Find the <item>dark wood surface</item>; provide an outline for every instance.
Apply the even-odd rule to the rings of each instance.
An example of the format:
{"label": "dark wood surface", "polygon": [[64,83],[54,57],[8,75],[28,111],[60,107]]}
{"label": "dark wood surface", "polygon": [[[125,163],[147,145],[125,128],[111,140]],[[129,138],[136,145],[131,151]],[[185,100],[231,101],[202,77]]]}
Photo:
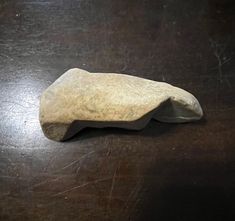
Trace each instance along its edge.
{"label": "dark wood surface", "polygon": [[[0,220],[67,221],[88,220],[115,221],[132,220],[136,221],[149,220],[201,221],[208,220],[235,220],[235,92],[234,88],[235,80],[235,9],[233,0],[92,0],[0,0],[0,137]],[[65,71],[74,66],[97,72],[119,72],[161,81],[165,81],[188,90],[198,98],[205,113],[205,118],[198,123],[178,124],[167,124],[151,121],[144,130],[137,132],[113,128],[99,129],[85,129],[70,141],[62,143],[50,141],[43,136],[38,120],[38,107],[40,94]]]}

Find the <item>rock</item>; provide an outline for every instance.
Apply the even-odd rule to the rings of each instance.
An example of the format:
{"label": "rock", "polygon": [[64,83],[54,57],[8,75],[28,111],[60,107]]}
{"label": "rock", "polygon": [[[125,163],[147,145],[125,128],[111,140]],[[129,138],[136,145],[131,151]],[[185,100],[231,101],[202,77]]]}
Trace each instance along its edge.
{"label": "rock", "polygon": [[108,127],[118,127],[138,130],[143,128],[149,121],[152,118],[162,122],[167,122],[178,123],[199,120],[203,115],[201,107],[196,98],[191,94],[184,90],[163,82],[158,82],[133,76],[113,73],[92,73],[76,68],[69,70],[65,73],[43,92],[40,102],[40,123],[45,136],[52,140],[61,141],[69,138],[85,127],[95,127],[99,128]]}

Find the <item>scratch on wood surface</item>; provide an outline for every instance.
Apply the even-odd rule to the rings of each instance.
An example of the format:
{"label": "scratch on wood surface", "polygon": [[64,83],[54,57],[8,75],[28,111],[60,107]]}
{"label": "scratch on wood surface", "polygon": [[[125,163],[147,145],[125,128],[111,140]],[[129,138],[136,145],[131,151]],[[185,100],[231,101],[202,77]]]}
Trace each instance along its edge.
{"label": "scratch on wood surface", "polygon": [[29,5],[41,5],[42,6],[51,4],[53,2],[47,1],[32,1],[28,2],[24,1],[25,2],[21,2]]}
{"label": "scratch on wood surface", "polygon": [[[140,178],[130,193],[127,197],[126,202],[125,200],[124,205],[122,209],[120,210],[120,214],[116,217],[115,221],[117,221],[121,220],[122,217],[126,217],[128,213],[129,215],[131,210],[132,212],[134,208],[135,208],[139,201],[137,197],[140,190],[142,186],[141,181],[141,179]],[[130,203],[133,202],[133,203],[131,206]]]}
{"label": "scratch on wood surface", "polygon": [[[223,56],[225,59],[224,53],[227,47],[227,43],[225,44],[220,44],[214,40],[210,38],[209,40],[211,44],[212,50],[213,48],[213,53],[216,58],[218,63],[217,67],[218,71],[217,78],[215,94],[215,109],[217,110],[220,108],[218,107],[219,97],[220,83],[222,83],[223,79],[223,75],[222,66],[230,60],[231,59],[226,59],[223,62]],[[226,77],[226,81],[229,86],[230,84],[227,79]]]}
{"label": "scratch on wood surface", "polygon": [[[89,153],[85,154],[81,157],[79,159],[75,160],[61,168],[61,169],[56,170],[55,172],[60,172],[60,171],[65,169],[77,163],[89,155],[97,151],[90,151]],[[34,186],[34,187],[42,185],[49,182],[55,181],[61,178],[61,177],[58,178],[48,179],[45,181],[43,181],[35,185]],[[48,164],[44,169],[44,171],[47,171],[48,168],[51,163],[54,159],[55,157],[56,159],[56,155],[52,157],[51,157]],[[78,166],[78,168],[76,170],[76,175],[79,172],[80,168],[80,166]]]}
{"label": "scratch on wood surface", "polygon": [[135,210],[137,206],[140,201],[140,199],[136,199],[129,211],[130,214]]}
{"label": "scratch on wood surface", "polygon": [[66,177],[71,177],[71,175],[54,175],[46,173],[40,173],[40,175],[45,176],[49,176],[47,175],[54,176],[54,178],[48,178],[33,185],[32,184],[32,188],[36,188],[42,185],[47,184],[51,182],[57,181],[61,179],[68,178]]}
{"label": "scratch on wood surface", "polygon": [[106,181],[112,179],[112,177],[106,177],[108,178],[98,179],[93,181],[87,182],[83,184],[76,186],[61,192],[57,193],[51,196],[54,197],[59,196],[72,191],[78,189],[89,185],[98,183],[104,181]]}
{"label": "scratch on wood surface", "polygon": [[[24,108],[30,108],[28,106],[24,106],[23,104],[13,101],[2,101],[2,103],[7,103],[20,106]],[[38,106],[29,102],[24,101],[24,103],[34,106],[38,107]]]}
{"label": "scratch on wood surface", "polygon": [[[138,194],[142,186],[141,184],[141,180],[138,181],[138,182],[131,192],[128,196],[123,208],[125,214],[125,211],[129,211],[133,206],[134,205],[136,204]],[[135,201],[134,202],[132,206],[129,205],[131,201]]]}
{"label": "scratch on wood surface", "polygon": [[109,210],[111,205],[112,196],[114,187],[115,186],[116,176],[118,168],[117,166],[116,168],[113,175],[111,186],[109,194],[108,203],[107,209]]}
{"label": "scratch on wood surface", "polygon": [[63,177],[59,177],[52,179],[48,179],[38,183],[33,186],[34,188],[37,187],[41,186],[42,185],[46,184],[50,182],[56,181],[62,178]]}
{"label": "scratch on wood surface", "polygon": [[26,178],[21,177],[17,176],[13,176],[1,175],[0,178],[3,179],[13,179],[22,180],[26,180]]}
{"label": "scratch on wood surface", "polygon": [[76,160],[75,160],[68,164],[64,166],[61,170],[63,170],[69,167],[70,167],[75,164],[79,162],[83,159],[91,154],[95,153],[97,151],[92,151],[88,153],[83,155],[83,156]]}
{"label": "scratch on wood surface", "polygon": [[[56,153],[51,155],[47,164],[44,168],[43,171],[46,172],[53,162],[58,156],[61,152],[63,149],[62,148],[60,149],[55,151],[55,152]],[[59,170],[60,171],[55,171],[57,172],[61,171]]]}
{"label": "scratch on wood surface", "polygon": [[76,170],[76,174],[77,176],[81,168],[79,165]]}
{"label": "scratch on wood surface", "polygon": [[211,44],[212,50],[213,48],[213,53],[216,58],[218,62],[218,63],[217,67],[213,68],[214,69],[218,69],[218,75],[219,73],[218,79],[219,77],[218,81],[219,80],[222,82],[223,73],[222,68],[223,65],[227,63],[231,60],[231,58],[227,58],[224,56],[223,56],[228,44],[227,43],[225,44],[220,44],[214,40],[213,39],[209,39]]}

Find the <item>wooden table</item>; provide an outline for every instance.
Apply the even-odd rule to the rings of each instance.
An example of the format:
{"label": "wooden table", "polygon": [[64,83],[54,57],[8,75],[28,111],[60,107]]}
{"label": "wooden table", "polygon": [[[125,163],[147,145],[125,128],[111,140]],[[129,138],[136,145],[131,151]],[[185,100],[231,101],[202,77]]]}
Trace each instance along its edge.
{"label": "wooden table", "polygon": [[[222,220],[235,220],[235,87],[235,50],[234,5],[232,0],[182,1],[156,0],[0,0],[0,110],[1,116],[0,133],[0,220],[45,221],[83,221],[166,220],[185,221]],[[69,141],[60,143],[47,140],[42,133],[38,120],[38,108],[40,94],[65,71],[73,67],[79,67],[90,71],[125,73],[159,81],[165,81],[188,90],[198,98],[205,113],[205,118],[198,123],[178,124],[167,124],[151,121],[145,129],[138,132],[112,128],[100,129],[86,129]]]}

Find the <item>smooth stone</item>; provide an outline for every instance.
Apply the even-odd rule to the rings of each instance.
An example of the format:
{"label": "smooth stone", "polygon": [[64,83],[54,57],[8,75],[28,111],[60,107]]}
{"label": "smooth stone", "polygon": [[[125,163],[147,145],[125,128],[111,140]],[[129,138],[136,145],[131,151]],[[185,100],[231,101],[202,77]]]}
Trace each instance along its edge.
{"label": "smooth stone", "polygon": [[61,141],[68,139],[84,128],[89,127],[95,127],[99,128],[108,127],[118,127],[138,130],[144,128],[151,118],[155,119],[162,122],[178,123],[198,120],[202,118],[203,112],[197,99],[187,91],[163,82],[158,82],[138,77],[123,74],[111,73],[91,73],[81,69],[75,68],[69,70],[60,77],[42,93],[40,104],[40,123],[45,136],[52,140]]}

